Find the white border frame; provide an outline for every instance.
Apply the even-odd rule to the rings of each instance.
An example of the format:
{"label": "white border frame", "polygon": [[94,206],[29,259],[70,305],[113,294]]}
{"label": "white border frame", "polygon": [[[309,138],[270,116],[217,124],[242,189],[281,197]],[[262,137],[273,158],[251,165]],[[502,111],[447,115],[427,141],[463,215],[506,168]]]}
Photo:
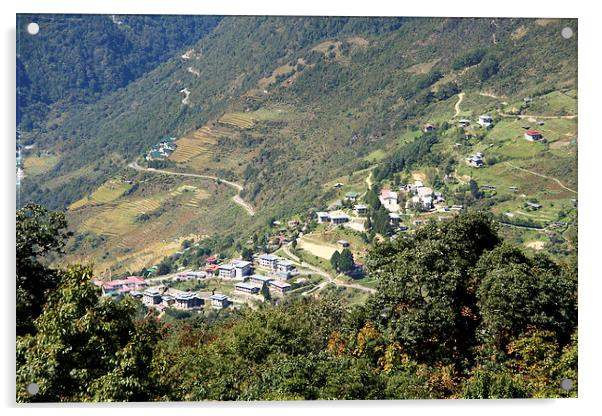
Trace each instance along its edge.
{"label": "white border frame", "polygon": [[[109,410],[120,416],[136,408],[145,411],[171,411],[167,408],[199,407],[188,411],[259,415],[275,413],[290,415],[313,413],[325,414],[335,411],[349,415],[364,414],[372,409],[389,414],[411,413],[457,415],[481,413],[506,415],[510,412],[544,412],[548,414],[579,414],[595,408],[601,371],[598,353],[600,343],[599,324],[601,287],[595,253],[601,233],[596,208],[598,190],[596,186],[600,175],[598,158],[602,153],[602,139],[595,130],[600,104],[600,54],[593,51],[600,50],[600,16],[592,2],[587,4],[554,0],[542,1],[508,0],[501,2],[465,1],[431,1],[394,3],[381,0],[359,1],[333,1],[307,0],[300,2],[287,2],[271,0],[237,0],[203,1],[184,0],[142,1],[105,0],[98,2],[59,0],[44,1],[20,0],[11,4],[2,3],[3,54],[2,77],[4,110],[1,115],[6,138],[3,142],[2,195],[9,195],[3,207],[2,263],[3,267],[2,314],[5,332],[1,343],[2,357],[6,364],[1,380],[2,407],[28,414],[94,414]],[[18,406],[14,404],[14,344],[15,284],[13,279],[15,264],[14,207],[15,193],[14,156],[15,95],[15,13],[88,13],[147,14],[290,15],[404,16],[511,17],[567,17],[579,19],[579,134],[579,186],[584,192],[579,199],[579,267],[579,330],[579,399],[549,400],[458,401],[304,402],[236,403],[83,404]]]}

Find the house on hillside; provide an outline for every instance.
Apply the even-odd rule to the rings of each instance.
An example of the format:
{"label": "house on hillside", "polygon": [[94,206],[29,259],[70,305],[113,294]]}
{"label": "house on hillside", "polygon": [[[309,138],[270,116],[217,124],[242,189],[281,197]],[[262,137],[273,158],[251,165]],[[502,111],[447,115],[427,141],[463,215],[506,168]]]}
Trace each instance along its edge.
{"label": "house on hillside", "polygon": [[400,221],[400,215],[396,213],[389,213],[389,220],[391,225],[395,226],[399,225]]}
{"label": "house on hillside", "polygon": [[346,240],[338,240],[337,243],[341,248],[348,248],[350,245],[350,243]]}
{"label": "house on hillside", "polygon": [[464,119],[462,119],[458,121],[458,123],[460,126],[461,127],[466,127],[470,125],[470,120]]}
{"label": "house on hillside", "polygon": [[472,167],[479,168],[483,166],[484,165],[483,160],[479,157],[475,155],[473,156],[471,156],[466,159],[467,164]]}
{"label": "house on hillside", "polygon": [[359,196],[359,194],[360,193],[351,191],[346,193],[345,198],[348,201],[355,202]]}
{"label": "house on hillside", "polygon": [[213,265],[219,263],[219,259],[215,256],[211,256],[206,259],[206,265]]}
{"label": "house on hillside", "polygon": [[399,208],[398,203],[398,196],[397,192],[392,191],[389,189],[382,189],[380,194],[379,199],[381,203],[387,210],[392,211],[398,211]]}
{"label": "house on hillside", "polygon": [[231,262],[235,269],[235,278],[241,279],[251,274],[252,272],[252,263],[248,261],[240,260],[235,260]]}
{"label": "house on hillside", "polygon": [[542,140],[543,138],[543,136],[539,131],[535,130],[527,130],[524,135],[525,139],[532,142]]}
{"label": "house on hillside", "polygon": [[249,281],[257,285],[261,286],[264,284],[268,284],[269,282],[273,280],[273,278],[257,274],[252,274],[254,275],[249,276]]}
{"label": "house on hillside", "polygon": [[144,304],[149,305],[157,305],[161,303],[162,299],[161,295],[158,291],[154,290],[148,290],[144,292],[143,291],[143,296],[142,300]]}
{"label": "house on hillside", "polygon": [[200,307],[204,304],[204,300],[195,293],[189,292],[184,292],[175,296],[174,307],[181,309],[191,309]]}
{"label": "house on hillside", "polygon": [[493,119],[491,116],[487,115],[480,115],[479,117],[478,124],[479,124],[484,127],[489,127],[493,125]]}
{"label": "house on hillside", "polygon": [[295,267],[290,261],[286,260],[279,260],[277,263],[276,267],[276,271],[283,274],[288,274],[292,273],[295,269]]}
{"label": "house on hillside", "polygon": [[261,289],[257,286],[252,285],[248,283],[243,282],[239,282],[235,284],[235,290],[246,293],[253,294],[257,294],[260,290]]}
{"label": "house on hillside", "polygon": [[342,212],[336,212],[330,214],[330,220],[332,223],[337,225],[346,223],[350,221],[350,217],[346,214]]}
{"label": "house on hillside", "polygon": [[261,267],[266,268],[272,270],[276,270],[277,262],[278,264],[279,257],[271,254],[263,254],[259,256],[259,263]]}
{"label": "house on hillside", "polygon": [[219,266],[216,264],[211,264],[206,266],[205,271],[207,275],[207,277],[211,277],[219,273]]}
{"label": "house on hillside", "polygon": [[530,202],[526,202],[527,205],[535,210],[541,209],[542,207],[542,205],[538,203]]}
{"label": "house on hillside", "polygon": [[432,132],[436,129],[433,125],[429,123],[430,124],[425,124],[423,127],[423,132],[426,133]]}
{"label": "house on hillside", "polygon": [[358,204],[354,206],[354,211],[359,215],[366,215],[368,211],[368,209],[366,205],[360,204]]}
{"label": "house on hillside", "polygon": [[103,295],[111,295],[126,294],[132,291],[141,291],[145,290],[148,286],[147,282],[141,277],[137,276],[130,276],[124,279],[119,279],[106,282],[98,281],[93,282],[95,285],[101,288]]}
{"label": "house on hillside", "polygon": [[292,286],[290,284],[283,281],[275,280],[269,282],[270,287],[274,288],[277,291],[284,294],[290,290]]}
{"label": "house on hillside", "polygon": [[318,224],[319,223],[323,223],[330,222],[330,216],[328,212],[316,212]]}
{"label": "house on hillside", "polygon": [[227,296],[222,294],[216,294],[218,293],[211,295],[210,299],[212,307],[217,308],[215,309],[220,309],[228,307],[230,303]]}
{"label": "house on hillside", "polygon": [[231,279],[235,277],[236,277],[236,268],[231,264],[224,264],[219,266],[218,267],[218,277],[227,279]]}

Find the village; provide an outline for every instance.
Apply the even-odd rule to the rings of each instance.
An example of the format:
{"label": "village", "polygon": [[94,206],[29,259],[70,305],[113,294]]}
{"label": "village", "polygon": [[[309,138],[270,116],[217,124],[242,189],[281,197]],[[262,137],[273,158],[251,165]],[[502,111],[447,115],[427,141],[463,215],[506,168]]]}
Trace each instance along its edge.
{"label": "village", "polygon": [[[363,278],[367,274],[363,266],[373,241],[397,240],[404,233],[411,234],[431,221],[443,222],[467,208],[449,191],[456,189],[445,184],[458,184],[457,175],[447,174],[439,181],[411,172],[401,178],[380,180],[374,185],[371,180],[372,171],[368,168],[368,178],[350,184],[346,180],[329,182],[327,198],[307,215],[300,214],[272,220],[263,246],[250,240],[245,244],[251,255],[235,252],[222,256],[215,254],[204,258],[205,266],[191,269],[179,265],[175,274],[159,275],[156,265],[148,268],[144,276],[130,276],[123,279],[94,282],[106,296],[128,295],[138,299],[148,308],[163,312],[167,310],[202,311],[248,306],[253,307],[268,300],[275,301],[287,296],[316,294],[327,287],[349,288],[364,294],[375,291],[374,282]],[[450,144],[456,152],[464,155],[465,168],[479,173],[492,162],[486,153],[494,145],[472,140],[478,135],[485,136],[479,129],[491,130],[495,125],[494,117],[483,113],[474,122],[464,117],[454,122],[464,139],[464,143]],[[153,146],[145,157],[147,161],[166,161],[176,148],[175,139],[167,137]],[[526,142],[544,142],[544,135],[530,125],[523,124],[523,137]],[[538,211],[543,207],[536,199],[525,198],[523,209],[527,211]],[[479,191],[485,196],[496,195],[496,186],[485,183],[479,183]],[[423,134],[436,134],[439,127],[435,124],[427,123],[420,128]],[[344,253],[349,259],[344,267],[340,267],[339,260]],[[507,187],[511,193],[517,194],[519,187],[514,185]],[[189,247],[175,253],[176,257],[184,254]],[[543,126],[543,121],[528,120]],[[387,225],[382,226],[383,216]],[[374,227],[379,220],[381,227]],[[469,147],[473,152],[464,152]],[[446,137],[453,138],[448,132]]]}

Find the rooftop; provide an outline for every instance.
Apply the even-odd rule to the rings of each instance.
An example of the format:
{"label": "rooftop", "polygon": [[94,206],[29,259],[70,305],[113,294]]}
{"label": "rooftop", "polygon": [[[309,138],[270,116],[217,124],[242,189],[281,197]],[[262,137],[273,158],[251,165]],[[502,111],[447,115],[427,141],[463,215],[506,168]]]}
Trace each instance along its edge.
{"label": "rooftop", "polygon": [[210,298],[210,299],[215,300],[224,301],[222,300],[227,300],[227,296],[222,294],[213,294]]}
{"label": "rooftop", "polygon": [[270,261],[275,261],[279,259],[279,257],[271,254],[264,254],[259,256],[260,259]]}

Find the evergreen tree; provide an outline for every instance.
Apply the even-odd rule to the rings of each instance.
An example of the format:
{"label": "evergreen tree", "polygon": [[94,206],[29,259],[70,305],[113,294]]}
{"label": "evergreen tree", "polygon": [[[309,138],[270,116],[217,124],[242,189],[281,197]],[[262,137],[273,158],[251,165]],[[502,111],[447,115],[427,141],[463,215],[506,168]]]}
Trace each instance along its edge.
{"label": "evergreen tree", "polygon": [[339,266],[340,260],[340,256],[341,258],[339,251],[335,251],[332,255],[330,261],[331,264],[334,269],[338,272],[339,270],[340,264]]}
{"label": "evergreen tree", "polygon": [[354,266],[354,260],[353,255],[349,249],[345,248],[346,249],[343,249],[341,253],[338,261],[339,269],[340,272],[347,273],[353,270]]}

